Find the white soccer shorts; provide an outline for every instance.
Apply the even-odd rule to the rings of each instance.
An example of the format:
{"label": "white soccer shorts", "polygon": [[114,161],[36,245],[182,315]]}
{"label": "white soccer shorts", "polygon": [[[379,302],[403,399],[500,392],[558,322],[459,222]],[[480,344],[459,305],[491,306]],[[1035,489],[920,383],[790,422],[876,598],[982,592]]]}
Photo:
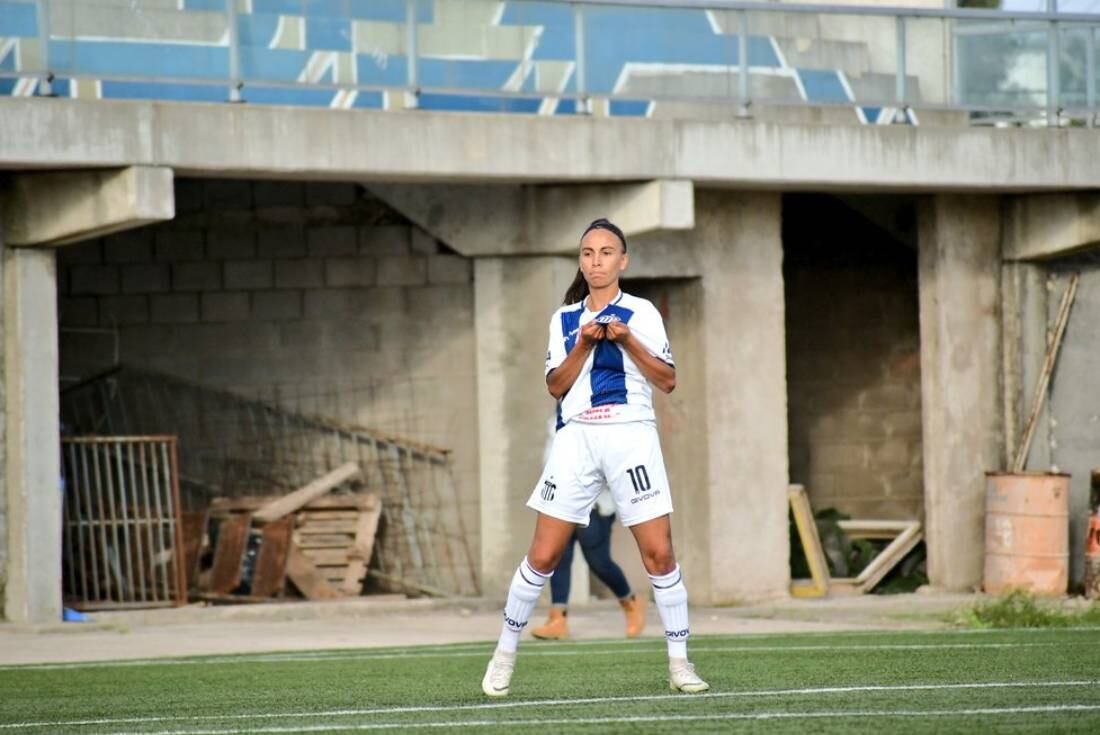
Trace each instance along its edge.
{"label": "white soccer shorts", "polygon": [[605,484],[611,490],[621,524],[628,527],[671,513],[673,509],[665,466],[655,423],[641,421],[601,424],[570,421],[555,434],[548,461],[527,505],[540,513],[583,526],[588,525],[591,508]]}

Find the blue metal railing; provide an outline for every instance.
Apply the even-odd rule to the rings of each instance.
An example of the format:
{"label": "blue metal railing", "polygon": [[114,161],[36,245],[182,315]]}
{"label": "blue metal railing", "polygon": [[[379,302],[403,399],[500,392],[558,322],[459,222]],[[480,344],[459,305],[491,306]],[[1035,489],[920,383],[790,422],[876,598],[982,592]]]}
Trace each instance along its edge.
{"label": "blue metal railing", "polygon": [[1042,12],[796,5],[715,0],[589,0],[570,2],[551,0],[181,0],[176,4],[153,0],[0,0],[0,94],[238,102],[378,109],[422,109],[555,115],[594,114],[634,116],[751,115],[762,106],[828,107],[863,123],[918,122],[918,114],[947,113],[967,121],[1091,125],[1096,115],[1097,44],[1100,16]]}

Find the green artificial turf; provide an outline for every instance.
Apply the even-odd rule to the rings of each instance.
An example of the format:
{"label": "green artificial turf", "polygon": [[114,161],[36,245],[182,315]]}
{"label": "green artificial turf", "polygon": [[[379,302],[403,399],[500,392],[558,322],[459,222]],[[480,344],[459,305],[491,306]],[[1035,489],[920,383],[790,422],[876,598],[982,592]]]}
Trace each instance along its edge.
{"label": "green artificial turf", "polygon": [[1096,732],[1100,722],[1100,629],[1082,629],[697,637],[690,642],[691,657],[713,688],[708,695],[672,695],[664,677],[664,641],[523,642],[510,698],[488,701],[478,687],[492,644],[217,657],[82,665],[0,667],[0,733],[155,733],[431,731],[462,732],[609,732],[682,733],[747,731],[786,732]]}

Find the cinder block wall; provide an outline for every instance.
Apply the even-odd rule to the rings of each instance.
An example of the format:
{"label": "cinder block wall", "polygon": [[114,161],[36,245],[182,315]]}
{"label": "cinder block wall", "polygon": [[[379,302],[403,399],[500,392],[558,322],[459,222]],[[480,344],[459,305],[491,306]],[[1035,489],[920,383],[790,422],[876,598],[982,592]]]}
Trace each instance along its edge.
{"label": "cinder block wall", "polygon": [[921,518],[923,513],[920,381],[920,347],[916,252],[831,197],[787,196],[784,205],[784,235],[788,354],[790,481],[805,484],[815,511],[831,506],[855,518]]}
{"label": "cinder block wall", "polygon": [[478,556],[477,436],[472,261],[453,253],[354,185],[224,180],[178,180],[176,220],[60,250],[61,371],[64,385],[111,366],[116,348],[121,361],[273,401],[291,408],[366,426],[452,450],[459,495],[454,506],[471,535],[473,558]]}

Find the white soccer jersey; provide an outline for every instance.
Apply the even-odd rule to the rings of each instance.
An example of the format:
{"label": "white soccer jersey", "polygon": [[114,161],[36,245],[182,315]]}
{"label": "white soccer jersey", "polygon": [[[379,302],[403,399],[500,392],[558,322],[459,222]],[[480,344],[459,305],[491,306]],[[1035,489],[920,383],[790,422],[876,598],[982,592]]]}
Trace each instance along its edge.
{"label": "white soccer jersey", "polygon": [[[606,339],[598,342],[587,358],[575,382],[558,405],[558,428],[572,420],[595,423],[654,420],[651,386],[628,353],[615,343]],[[597,317],[622,320],[651,355],[675,366],[661,315],[650,301],[621,292],[608,306],[599,312],[588,311],[584,301],[559,308],[550,320],[549,330],[550,334],[546,363],[546,375],[559,366],[574,347],[581,327]]]}

